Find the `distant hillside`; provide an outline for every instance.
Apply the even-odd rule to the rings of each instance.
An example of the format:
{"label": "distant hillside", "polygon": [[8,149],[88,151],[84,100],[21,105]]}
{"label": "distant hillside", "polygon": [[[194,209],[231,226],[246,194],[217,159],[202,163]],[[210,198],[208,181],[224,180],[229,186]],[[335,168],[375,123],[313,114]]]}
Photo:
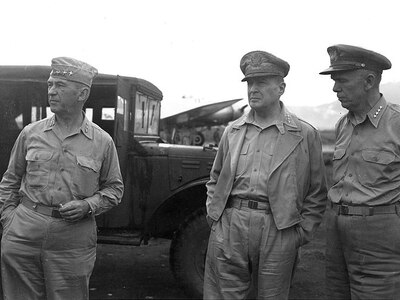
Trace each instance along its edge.
{"label": "distant hillside", "polygon": [[340,117],[347,112],[344,108],[342,108],[339,101],[336,101],[331,103],[325,104],[318,106],[290,106],[289,110],[298,116],[311,124],[317,128],[317,129],[324,130],[334,129],[335,124]]}
{"label": "distant hillside", "polygon": [[392,82],[390,83],[382,84],[381,88],[381,92],[383,93],[385,97],[388,101],[393,103],[400,104],[400,82]]}
{"label": "distant hillside", "polygon": [[[338,119],[343,115],[347,113],[347,110],[342,107],[339,101],[334,102],[330,103],[312,107],[304,106],[290,106],[289,110],[296,114],[299,117],[305,120],[317,128],[321,130],[329,130],[333,129]],[[381,85],[381,91],[384,95],[387,101],[394,103],[400,104],[400,82],[395,82],[393,83],[387,83]]]}

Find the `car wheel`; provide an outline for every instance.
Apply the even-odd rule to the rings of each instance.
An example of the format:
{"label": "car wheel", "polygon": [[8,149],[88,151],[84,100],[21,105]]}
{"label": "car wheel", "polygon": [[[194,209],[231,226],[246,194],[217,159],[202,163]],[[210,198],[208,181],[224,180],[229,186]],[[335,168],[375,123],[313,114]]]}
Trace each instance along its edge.
{"label": "car wheel", "polygon": [[203,295],[204,269],[205,260],[210,230],[205,217],[206,213],[203,208],[196,211],[188,217],[184,223],[180,227],[175,234],[170,246],[170,265],[174,276],[178,283],[189,297],[196,299],[202,299]]}

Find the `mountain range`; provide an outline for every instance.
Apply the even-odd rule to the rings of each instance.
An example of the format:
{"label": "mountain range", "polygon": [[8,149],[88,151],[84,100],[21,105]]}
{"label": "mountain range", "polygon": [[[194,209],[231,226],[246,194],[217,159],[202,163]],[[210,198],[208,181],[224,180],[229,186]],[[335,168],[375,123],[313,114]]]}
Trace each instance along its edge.
{"label": "mountain range", "polygon": [[[347,113],[347,110],[342,107],[339,101],[334,102],[317,106],[290,106],[288,109],[299,117],[305,120],[320,130],[332,130],[340,117]],[[381,84],[381,92],[385,97],[387,101],[393,103],[400,104],[400,82],[393,82],[389,83]]]}

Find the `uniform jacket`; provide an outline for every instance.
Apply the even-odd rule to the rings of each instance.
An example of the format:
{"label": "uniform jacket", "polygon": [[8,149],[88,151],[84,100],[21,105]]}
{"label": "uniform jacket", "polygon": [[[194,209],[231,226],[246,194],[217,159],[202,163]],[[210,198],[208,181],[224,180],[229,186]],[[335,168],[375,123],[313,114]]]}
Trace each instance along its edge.
{"label": "uniform jacket", "polygon": [[[314,232],[320,223],[326,207],[327,193],[325,169],[322,154],[322,145],[318,131],[313,127],[287,111],[281,102],[281,105],[285,116],[284,133],[279,135],[271,164],[270,175],[267,183],[269,200],[273,217],[276,225],[279,230],[287,228],[296,224],[300,224],[302,234],[303,243],[311,239]],[[243,116],[225,128],[210,175],[210,179],[207,183],[207,216],[217,222],[224,210],[232,188],[238,161],[247,126],[244,121],[247,116]]]}

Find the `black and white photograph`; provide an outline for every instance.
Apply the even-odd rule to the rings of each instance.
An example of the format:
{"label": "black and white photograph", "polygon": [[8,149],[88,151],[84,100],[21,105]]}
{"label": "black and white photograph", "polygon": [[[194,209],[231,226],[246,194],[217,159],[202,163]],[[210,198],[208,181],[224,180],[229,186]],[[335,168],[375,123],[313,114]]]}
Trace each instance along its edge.
{"label": "black and white photograph", "polygon": [[279,1],[259,0],[128,0],[40,1],[17,0],[1,2],[0,97],[0,300],[206,299],[333,300],[373,300],[400,299],[400,43],[395,37],[400,25],[398,5],[394,0]]}

